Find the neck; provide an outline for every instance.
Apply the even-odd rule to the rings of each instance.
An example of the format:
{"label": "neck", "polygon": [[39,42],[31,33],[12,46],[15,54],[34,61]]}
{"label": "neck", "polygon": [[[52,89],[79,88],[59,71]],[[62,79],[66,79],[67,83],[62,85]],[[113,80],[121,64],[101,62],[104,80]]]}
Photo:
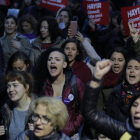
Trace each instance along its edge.
{"label": "neck", "polygon": [[22,97],[23,98],[18,101],[14,103],[15,108],[16,108],[21,111],[25,111],[28,110],[31,100],[32,99],[28,96],[26,95]]}
{"label": "neck", "polygon": [[65,74],[64,73],[54,78],[52,78],[52,84],[55,85],[60,85],[65,83]]}
{"label": "neck", "polygon": [[50,36],[46,38],[41,42],[44,43],[51,43],[51,41]]}
{"label": "neck", "polygon": [[11,34],[6,34],[7,37],[9,37],[13,38],[16,34],[16,32],[15,32]]}
{"label": "neck", "polygon": [[70,67],[74,64],[75,60],[74,60],[70,63],[69,67],[70,65]]}

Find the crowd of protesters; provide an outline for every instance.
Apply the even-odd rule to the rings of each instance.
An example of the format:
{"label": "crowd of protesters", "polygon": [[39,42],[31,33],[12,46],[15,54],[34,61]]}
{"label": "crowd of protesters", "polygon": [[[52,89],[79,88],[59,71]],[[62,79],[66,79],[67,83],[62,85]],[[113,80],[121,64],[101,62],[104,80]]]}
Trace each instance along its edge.
{"label": "crowd of protesters", "polygon": [[[110,5],[110,13],[109,11],[110,25],[97,24],[93,19],[88,19],[82,7],[82,0],[69,0],[68,5],[55,12],[40,6],[41,0],[7,0],[9,5],[4,5],[0,1],[0,140],[90,140],[140,140],[140,42],[138,30],[134,28],[134,23],[128,24],[130,35],[125,35],[121,11],[121,7],[135,6],[140,4],[140,0],[106,0]],[[71,21],[77,21],[77,29],[74,36],[70,27]]]}

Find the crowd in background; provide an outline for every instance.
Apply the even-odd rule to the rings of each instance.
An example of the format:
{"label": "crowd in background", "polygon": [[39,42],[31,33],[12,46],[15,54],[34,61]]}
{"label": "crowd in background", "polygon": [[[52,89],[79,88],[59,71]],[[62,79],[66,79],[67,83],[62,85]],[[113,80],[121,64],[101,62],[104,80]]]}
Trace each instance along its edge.
{"label": "crowd in background", "polygon": [[[60,8],[56,13],[40,6],[41,0],[9,0],[9,5],[0,5],[0,140],[38,140],[40,139],[47,140],[116,140],[128,139],[136,140],[140,139],[140,61],[140,45],[139,32],[134,28],[134,24],[128,23],[130,35],[125,35],[120,7],[135,6],[140,4],[140,0],[106,0],[110,5],[109,15],[110,21],[109,25],[104,25],[98,24],[92,19],[88,19],[83,9],[82,0],[69,0],[68,4],[65,8]],[[70,21],[77,21],[77,32],[73,36],[70,26]]]}

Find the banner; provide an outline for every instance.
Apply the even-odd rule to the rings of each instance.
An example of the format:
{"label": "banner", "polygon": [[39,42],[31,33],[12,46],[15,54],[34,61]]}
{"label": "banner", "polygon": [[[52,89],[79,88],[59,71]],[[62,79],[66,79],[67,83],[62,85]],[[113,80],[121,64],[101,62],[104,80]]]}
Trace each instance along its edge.
{"label": "banner", "polygon": [[125,7],[121,8],[122,19],[123,21],[123,25],[125,33],[125,35],[129,35],[130,33],[130,31],[128,25],[128,21],[131,25],[132,21],[134,23],[134,27],[139,31],[140,31],[140,6],[132,6],[128,7]]}
{"label": "banner", "polygon": [[8,0],[0,0],[0,5],[4,5],[9,6],[10,5],[10,1]]}
{"label": "banner", "polygon": [[61,8],[63,8],[67,6],[69,0],[41,0],[40,6],[41,6],[54,12],[56,12]]}
{"label": "banner", "polygon": [[109,23],[109,2],[93,2],[85,0],[83,0],[83,7],[86,14],[89,19],[95,19],[93,20],[97,23],[95,24],[102,24],[109,25],[110,21]]}

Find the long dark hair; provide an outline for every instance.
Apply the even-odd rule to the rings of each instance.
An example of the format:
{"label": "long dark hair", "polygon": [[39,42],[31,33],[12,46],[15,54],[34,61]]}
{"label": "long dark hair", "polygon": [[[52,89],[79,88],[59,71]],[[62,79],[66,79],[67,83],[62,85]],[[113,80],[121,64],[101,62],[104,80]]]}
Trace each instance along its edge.
{"label": "long dark hair", "polygon": [[134,58],[129,58],[126,62],[123,69],[122,73],[119,79],[119,82],[123,82],[123,79],[126,83],[127,82],[126,77],[126,69],[129,62],[129,61],[134,60],[135,60],[140,63],[140,58],[138,57],[132,57]]}
{"label": "long dark hair", "polygon": [[42,91],[42,86],[43,88],[46,79],[50,79],[51,77],[48,70],[47,65],[47,61],[51,52],[57,51],[64,55],[64,60],[67,64],[67,66],[68,67],[64,68],[63,72],[66,73],[64,72],[69,71],[70,67],[69,66],[69,61],[66,55],[62,49],[56,48],[52,48],[48,49],[49,50],[43,52],[39,57],[35,66],[34,76],[35,80],[35,93],[39,93],[38,94]]}
{"label": "long dark hair", "polygon": [[39,22],[38,21],[37,31],[37,35],[41,37],[42,37],[40,32],[41,24],[44,20],[45,21],[48,23],[48,30],[50,35],[51,43],[54,43],[59,35],[60,37],[61,35],[61,31],[55,18],[51,17],[52,16],[49,16],[41,18]]}
{"label": "long dark hair", "polygon": [[76,56],[75,60],[78,61],[82,61],[83,59],[83,53],[80,43],[77,39],[73,38],[69,38],[71,39],[67,39],[62,45],[61,47],[64,51],[64,49],[67,43],[72,43],[76,44],[77,48],[77,49],[79,52],[80,53]]}
{"label": "long dark hair", "polygon": [[14,53],[10,58],[8,62],[7,69],[6,70],[6,74],[11,71],[13,71],[12,64],[18,60],[22,60],[26,65],[29,65],[27,69],[27,72],[30,73],[32,69],[32,65],[31,61],[28,57],[24,52],[22,52],[18,51]]}

